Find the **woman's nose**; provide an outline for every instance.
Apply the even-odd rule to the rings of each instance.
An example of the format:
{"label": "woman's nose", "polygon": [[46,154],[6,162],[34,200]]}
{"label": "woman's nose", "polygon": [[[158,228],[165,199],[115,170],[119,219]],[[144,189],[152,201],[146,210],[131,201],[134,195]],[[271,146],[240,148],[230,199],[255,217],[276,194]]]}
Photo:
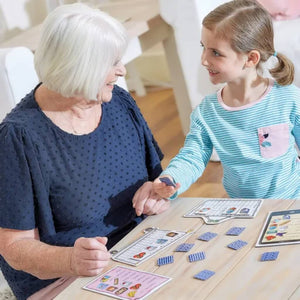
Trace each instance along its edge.
{"label": "woman's nose", "polygon": [[125,76],[126,74],[126,69],[122,62],[119,62],[117,66],[116,67],[116,75],[119,76]]}

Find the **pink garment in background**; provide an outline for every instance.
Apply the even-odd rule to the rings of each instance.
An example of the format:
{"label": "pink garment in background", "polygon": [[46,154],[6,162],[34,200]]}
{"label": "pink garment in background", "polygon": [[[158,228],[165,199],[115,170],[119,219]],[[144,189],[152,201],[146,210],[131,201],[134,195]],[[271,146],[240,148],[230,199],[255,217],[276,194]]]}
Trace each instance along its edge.
{"label": "pink garment in background", "polygon": [[280,20],[291,19],[296,18],[300,16],[300,0],[256,0],[263,6],[264,6],[275,20]]}

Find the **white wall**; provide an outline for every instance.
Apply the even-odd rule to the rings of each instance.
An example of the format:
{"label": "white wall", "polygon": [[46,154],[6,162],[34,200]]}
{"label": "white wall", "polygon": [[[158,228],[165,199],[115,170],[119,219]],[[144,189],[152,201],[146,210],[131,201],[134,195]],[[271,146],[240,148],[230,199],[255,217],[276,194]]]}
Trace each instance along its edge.
{"label": "white wall", "polygon": [[22,31],[27,29],[42,22],[46,15],[47,11],[46,0],[0,0],[0,41],[6,40],[16,35]]}
{"label": "white wall", "polygon": [[201,23],[203,18],[208,12],[221,3],[225,1],[221,0],[207,1],[194,0],[159,0],[160,6],[161,14],[165,21],[171,25],[174,29],[177,47],[187,85],[191,106],[194,107],[199,104],[204,96],[216,90],[218,87],[211,84],[206,70],[201,64],[201,53],[202,49],[200,44],[201,36]]}
{"label": "white wall", "polygon": [[[77,0],[0,0],[0,43],[9,39],[17,35],[21,32],[31,27],[42,23],[47,14],[48,9],[50,11],[59,3],[73,3]],[[169,86],[170,78],[166,60],[162,46],[160,45],[148,50],[135,60],[135,65],[142,80],[145,85],[156,85]],[[107,1],[109,0],[88,0],[96,2]]]}

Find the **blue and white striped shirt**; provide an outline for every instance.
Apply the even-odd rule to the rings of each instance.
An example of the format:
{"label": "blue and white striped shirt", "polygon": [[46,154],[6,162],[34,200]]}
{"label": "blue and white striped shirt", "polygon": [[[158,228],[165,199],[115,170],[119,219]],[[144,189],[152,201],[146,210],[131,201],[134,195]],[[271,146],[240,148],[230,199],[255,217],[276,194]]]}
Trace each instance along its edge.
{"label": "blue and white striped shirt", "polygon": [[258,101],[239,107],[229,107],[223,102],[220,91],[206,97],[194,110],[191,115],[191,126],[183,147],[177,156],[173,158],[163,174],[171,175],[175,181],[180,183],[181,187],[173,198],[184,191],[201,176],[208,162],[214,146],[222,163],[224,172],[223,183],[228,195],[233,198],[253,198],[300,199],[300,164],[294,144],[300,145],[300,89],[293,85],[281,86],[270,80],[270,85],[264,94]]}

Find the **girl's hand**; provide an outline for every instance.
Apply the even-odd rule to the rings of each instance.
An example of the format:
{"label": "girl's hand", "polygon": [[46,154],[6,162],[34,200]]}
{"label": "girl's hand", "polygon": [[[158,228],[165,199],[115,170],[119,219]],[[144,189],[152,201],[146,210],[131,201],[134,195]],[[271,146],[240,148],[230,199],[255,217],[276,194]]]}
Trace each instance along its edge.
{"label": "girl's hand", "polygon": [[[153,185],[153,189],[156,194],[157,194],[162,198],[168,198],[172,196],[180,187],[180,184],[178,183],[175,184],[172,177],[168,175],[164,175],[154,180]],[[170,179],[170,183],[172,183],[172,186],[171,184],[169,185],[168,181],[167,181],[162,178],[166,178]]]}

